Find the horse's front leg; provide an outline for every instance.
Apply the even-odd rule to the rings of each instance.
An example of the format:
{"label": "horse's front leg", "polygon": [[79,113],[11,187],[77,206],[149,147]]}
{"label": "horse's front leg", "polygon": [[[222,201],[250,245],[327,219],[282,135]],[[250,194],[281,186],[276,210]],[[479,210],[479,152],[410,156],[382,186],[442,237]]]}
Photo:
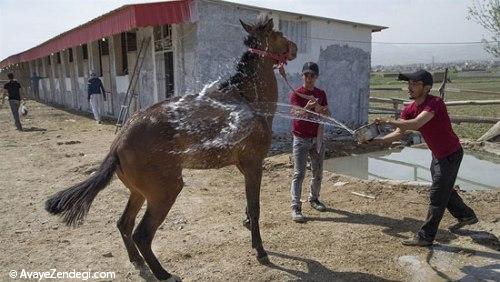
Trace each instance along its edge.
{"label": "horse's front leg", "polygon": [[269,260],[266,252],[263,248],[259,225],[260,207],[260,193],[262,174],[262,160],[240,164],[245,177],[245,185],[247,204],[247,215],[250,221],[250,228],[252,239],[252,247],[256,249],[257,253],[257,259],[262,263],[267,263]]}

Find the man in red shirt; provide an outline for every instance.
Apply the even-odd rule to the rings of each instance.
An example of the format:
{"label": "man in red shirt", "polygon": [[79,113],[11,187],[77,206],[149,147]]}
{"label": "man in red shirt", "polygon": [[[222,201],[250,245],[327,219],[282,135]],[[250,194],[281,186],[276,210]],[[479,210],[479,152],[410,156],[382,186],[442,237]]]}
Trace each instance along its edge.
{"label": "man in red shirt", "polygon": [[407,130],[419,130],[432,153],[432,161],[430,169],[432,177],[432,184],[430,190],[430,203],[426,220],[421,228],[413,239],[401,242],[403,245],[414,246],[429,246],[433,243],[440,222],[446,209],[457,219],[458,223],[448,228],[453,231],[467,225],[477,223],[478,220],[473,210],[465,204],[455,189],[454,185],[463,155],[463,150],[458,138],[453,131],[446,107],[442,99],[429,94],[433,83],[432,75],[423,69],[413,73],[399,75],[399,80],[408,81],[408,93],[414,102],[403,109],[400,120],[390,120],[376,119],[377,123],[387,123],[396,126],[395,131],[381,138],[377,138],[372,142],[381,143],[390,143],[401,138]]}
{"label": "man in red shirt", "polygon": [[303,110],[313,111],[325,115],[330,115],[326,95],[324,91],[315,87],[315,83],[319,74],[319,69],[317,63],[309,62],[303,65],[302,73],[303,85],[290,94],[290,103],[293,107],[293,113],[296,118],[292,120],[293,145],[294,167],[294,173],[291,188],[291,194],[292,220],[298,222],[304,222],[305,220],[301,210],[301,197],[302,185],[305,174],[307,157],[309,154],[311,161],[311,167],[313,176],[310,187],[309,201],[312,207],[319,211],[326,211],[325,205],[319,201],[319,197],[323,172],[324,147],[318,139],[323,137],[321,133],[318,137],[318,129],[321,130],[318,123],[311,122],[303,119],[311,119],[310,114]]}

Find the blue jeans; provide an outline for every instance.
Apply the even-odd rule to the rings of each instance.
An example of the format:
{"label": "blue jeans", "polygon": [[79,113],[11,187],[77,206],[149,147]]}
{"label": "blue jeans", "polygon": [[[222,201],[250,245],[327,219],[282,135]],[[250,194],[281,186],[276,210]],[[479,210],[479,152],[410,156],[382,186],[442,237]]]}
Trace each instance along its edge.
{"label": "blue jeans", "polygon": [[291,187],[291,204],[292,208],[301,208],[301,200],[302,185],[306,170],[307,157],[309,154],[311,161],[311,166],[313,177],[310,186],[310,192],[308,200],[311,201],[318,200],[321,188],[321,184],[323,175],[323,163],[325,150],[323,142],[319,154],[316,147],[316,138],[304,138],[293,136],[293,146],[294,168],[294,172]]}
{"label": "blue jeans", "polygon": [[22,130],[22,126],[20,120],[19,113],[20,103],[22,103],[18,100],[9,100],[9,103],[14,120],[16,128],[19,130]]}

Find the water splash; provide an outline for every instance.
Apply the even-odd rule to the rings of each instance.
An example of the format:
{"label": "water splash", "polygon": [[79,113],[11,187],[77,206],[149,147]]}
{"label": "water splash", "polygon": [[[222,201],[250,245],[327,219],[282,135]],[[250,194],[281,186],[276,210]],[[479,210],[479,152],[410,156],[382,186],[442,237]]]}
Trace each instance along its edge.
{"label": "water splash", "polygon": [[[294,119],[312,122],[344,129],[352,135],[354,134],[354,130],[351,129],[341,122],[332,117],[322,115],[313,111],[305,109],[301,107],[288,104],[284,103],[276,103],[260,102],[251,104],[256,108],[256,113],[260,115],[269,116],[273,115],[278,117],[290,119]],[[276,105],[276,111],[269,110],[269,108],[273,109]]]}

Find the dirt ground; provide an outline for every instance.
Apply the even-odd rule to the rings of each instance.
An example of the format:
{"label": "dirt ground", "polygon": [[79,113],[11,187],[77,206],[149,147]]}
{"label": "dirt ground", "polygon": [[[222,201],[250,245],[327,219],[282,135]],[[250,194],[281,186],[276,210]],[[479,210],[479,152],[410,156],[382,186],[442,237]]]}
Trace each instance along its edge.
{"label": "dirt ground", "polygon": [[[417,248],[402,246],[400,241],[411,236],[423,222],[427,207],[427,190],[414,186],[385,184],[375,181],[364,181],[325,172],[321,198],[330,209],[322,214],[304,204],[303,209],[308,221],[303,224],[293,223],[290,218],[289,187],[292,174],[292,166],[288,153],[266,159],[262,187],[261,210],[261,233],[271,261],[271,265],[259,265],[250,244],[250,234],[242,225],[245,204],[243,178],[234,166],[218,170],[184,170],[185,186],[172,210],[156,235],[154,249],[164,267],[188,281],[431,281],[463,279],[467,281],[483,280],[500,281],[500,204],[500,190],[485,192],[461,192],[467,203],[474,208],[481,222],[455,234],[448,232],[445,228],[455,220],[446,212],[437,237],[437,243],[431,248]],[[44,210],[44,201],[52,194],[88,177],[97,167],[115,136],[113,124],[97,125],[91,118],[29,101],[30,112],[22,121],[27,131],[19,132],[14,129],[7,103],[0,110],[0,209],[2,230],[0,234],[0,281],[9,280],[9,270],[46,271],[54,267],[59,271],[115,271],[117,281],[155,281],[151,274],[134,269],[129,261],[116,224],[128,198],[128,191],[117,178],[98,195],[84,224],[77,228],[65,227],[58,218],[50,215]],[[357,196],[350,192],[362,193],[375,199]],[[303,199],[307,196],[308,188],[305,184]]]}

